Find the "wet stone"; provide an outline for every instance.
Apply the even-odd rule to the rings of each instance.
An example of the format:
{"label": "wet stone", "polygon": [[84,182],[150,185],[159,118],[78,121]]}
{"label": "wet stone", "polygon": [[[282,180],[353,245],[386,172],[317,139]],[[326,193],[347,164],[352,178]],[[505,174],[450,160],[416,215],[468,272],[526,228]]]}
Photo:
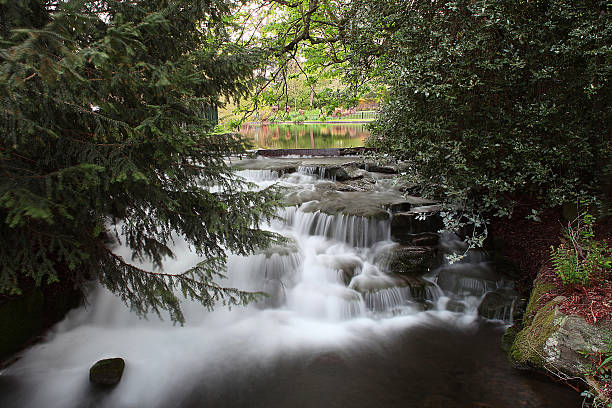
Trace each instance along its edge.
{"label": "wet stone", "polygon": [[385,166],[379,165],[372,163],[360,163],[359,167],[366,170],[370,172],[389,174],[397,174],[398,170],[395,168],[391,166]]}
{"label": "wet stone", "polygon": [[435,234],[443,228],[443,223],[438,211],[436,211],[436,206],[430,206],[434,208],[426,207],[419,207],[410,211],[393,214],[391,225],[391,235],[394,240],[398,242],[412,242],[415,235],[426,233]]}
{"label": "wet stone", "polygon": [[406,212],[411,210],[415,208],[421,208],[425,206],[434,205],[436,204],[436,202],[425,198],[407,195],[403,197],[403,201],[391,204],[390,209],[393,212]]}
{"label": "wet stone", "polygon": [[485,318],[508,321],[512,321],[512,308],[516,297],[498,292],[488,292],[484,297],[478,308],[479,315]]}
{"label": "wet stone", "polygon": [[404,246],[401,245],[393,248],[389,253],[384,255],[385,259],[382,262],[390,272],[397,273],[401,275],[412,275],[414,276],[423,275],[435,266],[435,262],[436,256],[435,249],[428,247]]}
{"label": "wet stone", "polygon": [[111,358],[97,361],[90,369],[89,376],[90,383],[101,386],[112,386],[118,384],[121,379],[125,366],[125,361],[121,358]]}

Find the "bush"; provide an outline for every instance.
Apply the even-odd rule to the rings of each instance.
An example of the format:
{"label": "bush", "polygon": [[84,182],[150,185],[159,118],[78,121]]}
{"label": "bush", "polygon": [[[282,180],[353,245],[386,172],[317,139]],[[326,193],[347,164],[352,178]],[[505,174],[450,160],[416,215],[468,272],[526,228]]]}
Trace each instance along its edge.
{"label": "bush", "polygon": [[587,285],[597,278],[608,278],[612,271],[612,250],[605,241],[595,240],[593,232],[594,216],[584,213],[568,225],[564,241],[557,247],[551,247],[551,259],[554,267],[554,271],[562,281],[564,285]]}

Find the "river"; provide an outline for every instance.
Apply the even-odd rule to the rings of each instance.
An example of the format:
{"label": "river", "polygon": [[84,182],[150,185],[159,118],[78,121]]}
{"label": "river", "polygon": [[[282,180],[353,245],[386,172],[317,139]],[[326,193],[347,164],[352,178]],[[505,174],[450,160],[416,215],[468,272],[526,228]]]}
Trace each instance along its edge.
{"label": "river", "polygon": [[[579,395],[545,378],[511,368],[500,348],[500,337],[512,314],[501,316],[503,320],[488,320],[478,316],[477,307],[487,292],[511,288],[511,284],[480,256],[458,265],[441,264],[417,279],[427,288],[418,295],[388,271],[383,254],[397,247],[390,236],[390,219],[370,218],[360,213],[379,204],[403,199],[401,191],[388,175],[349,168],[361,177],[345,183],[322,178],[329,172],[312,163],[298,162],[293,172],[278,170],[291,168],[261,159],[243,164],[237,174],[254,182],[259,189],[277,182],[287,189],[287,196],[295,204],[280,211],[284,220],[265,226],[288,237],[291,243],[246,257],[229,256],[226,286],[267,292],[271,296],[260,303],[230,310],[220,306],[212,313],[189,301],[183,305],[187,322],[182,328],[152,315],[147,320],[139,318],[117,298],[103,288],[96,288],[86,306],[74,310],[48,333],[44,341],[26,350],[18,361],[0,372],[0,407],[53,408],[88,407],[409,407],[492,407],[579,407]],[[112,390],[97,390],[88,383],[88,370],[98,359],[121,356],[127,363],[121,382]],[[179,272],[198,262],[197,256],[178,238],[175,244],[176,259],[167,260],[165,271]],[[339,203],[352,210],[335,214],[326,207],[326,197]],[[447,250],[458,243],[448,236],[437,245],[437,250]],[[129,260],[129,250],[119,246],[114,251]]]}

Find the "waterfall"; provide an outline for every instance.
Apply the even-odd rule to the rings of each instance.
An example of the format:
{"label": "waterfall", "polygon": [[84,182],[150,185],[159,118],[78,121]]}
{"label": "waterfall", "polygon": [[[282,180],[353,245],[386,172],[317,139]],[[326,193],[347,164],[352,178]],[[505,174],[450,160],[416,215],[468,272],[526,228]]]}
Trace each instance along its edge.
{"label": "waterfall", "polygon": [[[73,311],[51,331],[45,342],[31,348],[16,363],[0,372],[0,392],[18,406],[59,408],[84,406],[121,407],[141,406],[160,407],[180,405],[180,396],[206,384],[212,388],[223,378],[237,380],[245,372],[264,372],[283,354],[341,347],[377,347],[379,341],[401,329],[422,323],[433,324],[442,321],[455,326],[469,326],[477,320],[477,309],[481,302],[490,302],[488,318],[511,321],[513,304],[494,303],[486,295],[493,292],[501,299],[510,298],[509,285],[492,270],[483,259],[435,268],[424,277],[403,276],[398,271],[389,271],[383,253],[396,246],[390,239],[390,220],[350,214],[328,214],[321,211],[307,211],[306,204],[279,209],[280,218],[263,227],[285,236],[288,243],[247,256],[229,255],[225,280],[217,282],[224,286],[267,293],[267,297],[244,308],[227,309],[220,305],[212,312],[204,310],[201,305],[185,300],[182,306],[186,319],[185,327],[176,327],[169,321],[150,316],[145,320],[134,315],[121,301],[103,288],[96,289],[88,305]],[[312,191],[318,183],[326,183],[324,166],[299,166],[297,173],[285,174],[275,170],[241,170],[236,174],[260,188],[278,182],[297,191]],[[109,395],[92,392],[87,383],[87,371],[95,360],[116,355],[123,356],[127,362],[125,378]],[[178,236],[174,248],[177,258],[166,260],[165,270],[179,273],[200,260]],[[17,385],[2,389],[2,378],[9,378]],[[120,247],[116,251],[128,260],[130,250]],[[450,241],[445,240],[439,250],[451,250]]]}
{"label": "waterfall", "polygon": [[289,207],[281,211],[280,216],[285,219],[287,224],[295,230],[295,232],[301,235],[314,235],[323,236],[331,239],[345,242],[356,247],[368,247],[378,242],[390,239],[390,220],[379,220],[374,218],[342,214],[332,215],[326,214],[319,211],[311,212],[305,212],[295,207]]}

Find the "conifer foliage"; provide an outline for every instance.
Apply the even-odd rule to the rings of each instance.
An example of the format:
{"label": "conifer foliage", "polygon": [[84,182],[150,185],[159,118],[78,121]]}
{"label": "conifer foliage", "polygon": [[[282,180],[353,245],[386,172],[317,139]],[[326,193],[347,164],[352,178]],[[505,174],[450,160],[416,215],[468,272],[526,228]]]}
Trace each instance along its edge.
{"label": "conifer foliage", "polygon": [[[19,294],[21,283],[32,280],[38,284],[65,278],[78,284],[92,278],[97,279],[140,313],[169,311],[173,320],[183,321],[177,292],[211,307],[220,300],[230,304],[242,304],[255,295],[218,285],[228,250],[242,255],[268,243],[274,236],[257,228],[260,222],[274,215],[277,195],[274,191],[248,191],[246,184],[233,176],[223,157],[243,151],[243,141],[232,135],[211,134],[213,126],[202,113],[204,107],[216,104],[221,96],[238,96],[247,91],[258,56],[257,51],[232,46],[226,30],[233,4],[228,0],[127,1],[123,0],[0,0],[0,237],[0,294]],[[110,250],[108,235],[120,237],[138,259],[150,259],[155,266],[161,266],[164,257],[173,255],[170,246],[175,236],[181,236],[206,260],[180,275],[137,268]]]}

